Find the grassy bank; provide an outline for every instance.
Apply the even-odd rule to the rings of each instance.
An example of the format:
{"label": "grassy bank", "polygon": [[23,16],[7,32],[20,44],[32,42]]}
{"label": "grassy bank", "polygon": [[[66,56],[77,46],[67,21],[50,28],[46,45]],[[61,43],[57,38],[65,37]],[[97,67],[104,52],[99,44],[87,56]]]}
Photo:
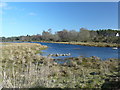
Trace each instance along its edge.
{"label": "grassy bank", "polygon": [[[102,47],[120,47],[120,44],[116,43],[110,43],[96,42],[60,42],[46,41],[27,41],[30,42],[42,42],[51,43],[55,43],[68,44],[78,45],[89,46]],[[24,42],[23,40],[22,42]]]}
{"label": "grassy bank", "polygon": [[[1,47],[0,46],[0,50],[2,50],[0,58],[0,62],[2,70],[1,81],[3,81],[3,87],[11,88],[20,87],[28,87],[32,86],[32,83],[35,82],[34,79],[35,78],[34,76],[33,79],[29,79],[32,78],[32,75],[31,74],[35,73],[34,69],[36,68],[32,63],[36,61],[39,61],[37,62],[44,60],[45,63],[44,57],[37,55],[38,52],[43,49],[47,48],[47,46],[43,46],[39,44],[33,43],[0,43]],[[25,78],[25,83],[23,83],[24,81]]]}
{"label": "grassy bank", "polygon": [[[81,45],[85,46],[89,46],[102,47],[120,47],[120,44],[111,43],[107,43],[95,42],[97,43],[93,42],[48,42],[51,43],[57,43],[68,44]],[[41,42],[45,42],[47,41],[43,41]]]}
{"label": "grassy bank", "polygon": [[50,88],[100,88],[105,84],[106,80],[112,81],[112,78],[108,77],[111,75],[117,75],[118,69],[118,59],[111,59],[104,61],[97,57],[91,57],[87,58],[83,57],[71,58],[67,58],[65,59],[69,61],[67,63],[61,64],[56,63],[56,60],[49,57],[45,57],[38,55],[37,54],[39,50],[47,48],[46,47],[39,44],[31,43],[12,43],[10,44],[6,43],[8,44],[3,44],[1,48],[0,46],[0,51],[2,48],[2,56],[0,56],[0,61],[2,69],[2,73],[1,75],[3,83],[3,87],[10,88],[45,88],[43,87]]}

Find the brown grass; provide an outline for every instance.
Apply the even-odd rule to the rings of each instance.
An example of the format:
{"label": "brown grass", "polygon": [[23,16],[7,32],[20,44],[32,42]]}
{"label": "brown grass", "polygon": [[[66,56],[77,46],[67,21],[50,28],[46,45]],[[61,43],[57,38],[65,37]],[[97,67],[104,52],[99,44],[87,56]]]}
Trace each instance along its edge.
{"label": "brown grass", "polygon": [[[86,58],[81,57],[68,59],[70,62],[66,64],[60,65],[55,62],[49,57],[45,57],[38,55],[37,54],[37,53],[39,50],[47,48],[47,46],[43,46],[39,44],[33,43],[6,43],[5,45],[4,43],[0,49],[1,51],[2,49],[2,54],[0,57],[0,68],[2,69],[1,72],[2,72],[0,75],[2,83],[2,87],[7,88],[31,88],[35,87],[40,88],[38,87],[57,88],[101,88],[101,86],[105,81],[106,78],[109,78],[105,75],[114,75],[115,72],[116,74],[117,69],[116,69],[118,64],[117,63],[117,59],[112,59],[104,61],[103,61],[96,57],[92,57]],[[100,74],[98,75],[90,75],[91,72],[96,72]]]}

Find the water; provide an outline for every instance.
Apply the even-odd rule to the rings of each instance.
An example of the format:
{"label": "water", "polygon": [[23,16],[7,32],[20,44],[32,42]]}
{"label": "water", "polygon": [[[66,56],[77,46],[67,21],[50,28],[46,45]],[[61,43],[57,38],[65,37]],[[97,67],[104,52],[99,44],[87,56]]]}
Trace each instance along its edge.
{"label": "water", "polygon": [[95,56],[99,57],[104,60],[110,58],[118,58],[118,48],[117,50],[113,50],[112,47],[95,47],[85,46],[77,45],[65,44],[51,43],[36,42],[34,43],[39,43],[43,45],[48,45],[46,46],[50,47],[45,50],[42,51],[45,52],[41,55],[46,56],[50,54],[57,54],[55,53],[62,54],[66,54],[71,53],[71,54],[70,56],[66,56],[52,57],[54,58],[58,58],[63,59],[67,57],[75,57],[82,56],[86,57]]}

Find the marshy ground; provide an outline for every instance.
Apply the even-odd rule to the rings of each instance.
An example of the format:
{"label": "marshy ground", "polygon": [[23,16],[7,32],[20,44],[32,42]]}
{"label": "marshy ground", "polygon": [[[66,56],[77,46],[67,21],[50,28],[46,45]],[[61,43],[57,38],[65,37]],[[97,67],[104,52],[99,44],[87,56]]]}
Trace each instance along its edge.
{"label": "marshy ground", "polygon": [[[53,59],[49,57],[44,57],[37,54],[42,52],[39,51],[48,47],[47,46],[43,46],[39,44],[33,43],[5,43],[0,45],[0,50],[2,50],[2,52],[0,58],[0,68],[1,72],[0,77],[2,77],[0,81],[2,82],[2,87],[7,88],[102,88],[100,87],[105,88],[109,86],[109,85],[106,86],[106,81],[109,82],[113,81],[118,82],[119,82],[119,78],[117,78],[119,70],[118,63],[118,59],[112,59],[104,60],[104,61],[99,58],[94,56],[92,57],[88,57],[88,58],[80,56],[80,57],[67,58],[65,59],[69,61],[68,62],[63,64],[59,64]],[[111,76],[115,76],[115,79],[111,78]]]}
{"label": "marshy ground", "polygon": [[58,43],[69,44],[78,45],[89,46],[102,47],[119,47],[120,45],[120,44],[116,43],[110,43],[96,42],[49,42],[52,43]]}

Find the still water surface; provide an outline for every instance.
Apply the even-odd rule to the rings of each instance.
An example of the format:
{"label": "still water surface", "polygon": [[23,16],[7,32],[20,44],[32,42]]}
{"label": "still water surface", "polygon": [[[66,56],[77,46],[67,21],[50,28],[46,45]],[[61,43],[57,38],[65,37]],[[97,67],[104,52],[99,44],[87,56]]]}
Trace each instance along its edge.
{"label": "still water surface", "polygon": [[55,58],[59,58],[63,59],[67,57],[75,57],[82,56],[86,57],[95,56],[99,57],[104,60],[110,58],[118,58],[118,48],[117,50],[113,50],[112,47],[95,47],[85,46],[77,45],[65,44],[51,43],[36,42],[34,43],[39,43],[43,45],[47,45],[48,47],[47,49],[43,50],[43,54],[41,55],[46,56],[50,54],[58,54],[56,53],[61,54],[66,54],[70,53],[72,55],[68,56],[66,56],[52,57]]}

